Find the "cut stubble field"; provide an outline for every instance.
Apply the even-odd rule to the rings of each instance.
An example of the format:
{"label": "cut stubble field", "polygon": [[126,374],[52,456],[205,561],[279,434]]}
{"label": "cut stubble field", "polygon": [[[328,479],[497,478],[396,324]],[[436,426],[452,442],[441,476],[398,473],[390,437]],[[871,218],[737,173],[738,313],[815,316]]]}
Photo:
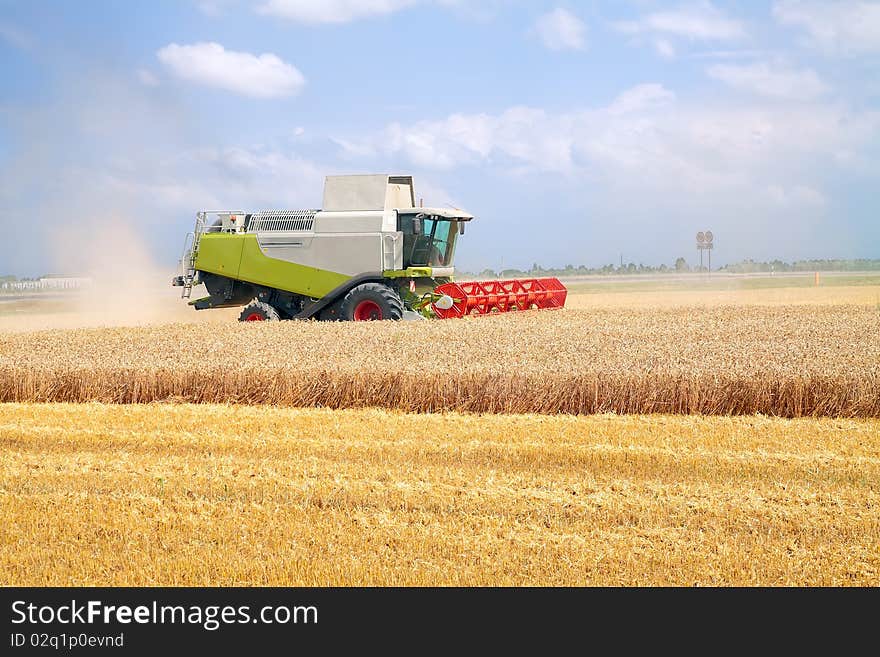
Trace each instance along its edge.
{"label": "cut stubble field", "polygon": [[880,584],[880,420],[776,419],[757,417],[468,415],[464,414],[408,414],[378,410],[283,409],[263,406],[0,404],[2,527],[0,566],[5,584],[52,585],[875,585]]}

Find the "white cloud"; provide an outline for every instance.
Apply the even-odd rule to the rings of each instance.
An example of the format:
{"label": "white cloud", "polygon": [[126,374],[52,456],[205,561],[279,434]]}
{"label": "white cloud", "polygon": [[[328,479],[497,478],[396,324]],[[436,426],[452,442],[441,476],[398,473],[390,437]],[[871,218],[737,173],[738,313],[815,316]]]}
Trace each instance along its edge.
{"label": "white cloud", "polygon": [[627,90],[616,97],[607,110],[611,114],[616,115],[644,111],[650,109],[656,109],[669,104],[675,100],[675,94],[658,83],[647,83],[638,85]]}
{"label": "white cloud", "polygon": [[655,48],[660,55],[665,58],[670,59],[675,56],[675,48],[669,40],[665,39],[658,39],[654,42]]}
{"label": "white cloud", "polygon": [[860,1],[818,2],[804,2],[789,0],[782,0],[774,3],[773,14],[780,23],[801,28],[806,31],[810,43],[826,51],[849,54],[863,52],[880,52],[880,3]]}
{"label": "white cloud", "polygon": [[798,69],[758,62],[746,65],[714,65],[705,69],[708,75],[736,89],[768,97],[793,100],[808,100],[816,98],[828,91],[828,87],[812,69]]}
{"label": "white cloud", "polygon": [[223,89],[247,96],[259,98],[273,98],[293,95],[298,92],[305,83],[305,79],[298,69],[270,53],[256,55],[245,52],[227,51],[219,43],[198,43],[190,45],[180,45],[172,43],[157,51],[158,58],[173,74],[182,79],[204,85]]}
{"label": "white cloud", "polygon": [[324,175],[331,172],[329,168],[293,154],[255,147],[228,147],[221,149],[211,149],[190,154],[197,169],[201,168],[200,180],[208,182],[214,194],[218,196],[223,207],[241,207],[263,209],[287,207],[319,207]]}
{"label": "white cloud", "polygon": [[695,41],[731,41],[743,38],[746,32],[742,23],[729,17],[708,2],[702,2],[681,6],[677,8],[649,13],[633,21],[618,22],[614,25],[618,30],[627,34],[671,38],[680,38]]}
{"label": "white cloud", "polygon": [[484,23],[493,20],[498,14],[506,11],[509,7],[509,0],[481,0],[477,3],[472,0],[433,0],[435,4],[451,11],[456,15],[464,19]]}
{"label": "white cloud", "polygon": [[27,50],[33,45],[33,41],[31,37],[19,28],[9,23],[0,22],[0,40],[4,41],[16,48],[23,50]]}
{"label": "white cloud", "polygon": [[415,4],[416,0],[268,0],[257,9],[262,14],[271,15],[297,22],[313,24],[328,23],[344,23],[363,18],[392,13]]}
{"label": "white cloud", "polygon": [[534,26],[534,31],[548,49],[557,50],[572,49],[576,50],[583,49],[585,44],[586,26],[579,18],[564,8],[558,8],[539,17]]}
{"label": "white cloud", "polygon": [[[831,98],[781,104],[753,95],[733,105],[729,100],[681,97],[660,84],[652,83],[629,88],[602,106],[555,111],[520,106],[493,113],[458,113],[433,120],[391,124],[367,136],[346,135],[349,161],[377,168],[393,163],[395,169],[428,172],[457,191],[459,203],[484,218],[487,227],[505,215],[503,226],[515,233],[530,230],[535,212],[523,208],[551,208],[545,220],[566,228],[574,241],[563,244],[538,238],[529,243],[530,258],[569,258],[571,252],[614,253],[623,245],[650,258],[689,247],[693,229],[711,227],[723,245],[722,259],[822,255],[834,249],[851,249],[849,233],[861,220],[847,219],[846,195],[828,181],[845,179],[866,190],[880,181],[880,166],[873,154],[880,145],[880,111],[850,108]],[[492,182],[485,188],[495,192],[487,197],[482,186],[468,185],[473,176]],[[525,247],[511,243],[504,248],[522,254]],[[622,241],[627,231],[636,238]],[[472,239],[479,240],[476,224]]]}
{"label": "white cloud", "polygon": [[789,107],[755,104],[736,108],[700,105],[678,100],[673,92],[658,84],[644,84],[625,91],[605,107],[557,113],[529,107],[514,107],[497,114],[454,114],[444,119],[405,125],[395,123],[370,138],[337,143],[350,146],[350,156],[385,161],[399,156],[422,168],[452,171],[470,165],[495,168],[506,172],[558,173],[584,184],[596,183],[605,197],[656,199],[668,203],[679,195],[687,205],[694,199],[741,206],[751,199],[768,207],[821,206],[825,201],[819,183],[833,166],[870,175],[880,175],[880,170],[863,154],[880,136],[880,112],[853,113],[841,106],[812,104]]}
{"label": "white cloud", "polygon": [[217,18],[225,14],[231,3],[236,0],[197,0],[197,6],[201,12],[210,17]]}
{"label": "white cloud", "polygon": [[695,59],[713,59],[717,60],[752,59],[766,55],[767,53],[763,51],[755,49],[736,49],[732,50],[709,50],[690,54],[689,57]]}
{"label": "white cloud", "polygon": [[460,164],[491,160],[498,155],[522,161],[541,160],[543,169],[563,171],[571,166],[570,143],[556,131],[550,131],[541,136],[532,134],[532,130],[545,125],[549,119],[543,110],[525,107],[513,107],[496,116],[485,114],[466,115],[454,114],[445,119],[436,121],[421,121],[407,127],[394,122],[379,134],[367,139],[333,139],[352,157],[385,156],[401,153],[415,165],[430,169],[451,169]]}
{"label": "white cloud", "polygon": [[785,188],[779,185],[771,185],[766,188],[765,192],[770,201],[779,206],[786,208],[807,208],[812,207],[819,208],[823,207],[828,203],[828,199],[823,193],[808,185],[795,185]]}
{"label": "white cloud", "polygon": [[156,76],[150,71],[142,68],[137,71],[138,78],[143,85],[147,86],[158,86],[159,82]]}

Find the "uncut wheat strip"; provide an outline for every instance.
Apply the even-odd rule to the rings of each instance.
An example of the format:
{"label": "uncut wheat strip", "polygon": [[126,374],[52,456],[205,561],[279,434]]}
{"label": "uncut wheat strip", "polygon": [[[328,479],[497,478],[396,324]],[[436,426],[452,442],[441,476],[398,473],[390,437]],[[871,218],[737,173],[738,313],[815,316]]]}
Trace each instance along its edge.
{"label": "uncut wheat strip", "polygon": [[206,403],[276,404],[290,406],[322,406],[334,408],[382,407],[419,412],[452,410],[497,413],[559,413],[582,414],[609,412],[622,414],[664,412],[711,415],[765,414],[786,417],[817,416],[880,417],[880,387],[877,376],[811,378],[796,376],[778,380],[664,373],[604,375],[600,374],[551,377],[520,374],[464,374],[426,381],[424,377],[399,372],[359,373],[281,369],[252,371],[209,370],[197,372],[145,368],[63,369],[28,370],[1,368],[0,373],[0,400],[20,402],[72,402],[145,403],[155,401],[186,401]]}

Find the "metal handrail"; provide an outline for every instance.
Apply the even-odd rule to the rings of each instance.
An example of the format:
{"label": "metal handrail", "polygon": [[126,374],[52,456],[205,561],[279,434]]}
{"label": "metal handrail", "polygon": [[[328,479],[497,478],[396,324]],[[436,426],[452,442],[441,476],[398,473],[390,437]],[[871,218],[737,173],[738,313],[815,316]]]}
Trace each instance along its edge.
{"label": "metal handrail", "polygon": [[[205,233],[214,231],[215,227],[208,223],[208,216],[231,217],[248,217],[245,227],[239,224],[231,230],[236,233],[243,229],[250,233],[269,231],[300,232],[309,232],[313,230],[315,216],[321,210],[315,209],[305,209],[303,210],[268,210],[251,213],[239,210],[203,211],[197,212],[193,231],[186,234],[179,265],[180,276],[178,277],[182,282],[182,298],[188,298],[196,281],[195,263],[201,236]],[[216,226],[217,231],[223,230],[222,226]]]}
{"label": "metal handrail", "polygon": [[315,209],[306,209],[302,210],[271,210],[252,213],[246,230],[252,233],[266,231],[308,232],[313,230],[315,216],[321,210]]}

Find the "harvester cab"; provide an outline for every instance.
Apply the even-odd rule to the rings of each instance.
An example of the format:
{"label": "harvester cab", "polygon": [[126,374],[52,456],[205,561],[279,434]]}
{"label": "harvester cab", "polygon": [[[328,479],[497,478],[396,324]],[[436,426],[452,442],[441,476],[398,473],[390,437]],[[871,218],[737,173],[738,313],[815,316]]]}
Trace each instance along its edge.
{"label": "harvester cab", "polygon": [[194,285],[203,284],[209,295],[189,302],[196,310],[242,306],[241,321],[293,319],[365,320],[433,317],[440,318],[514,310],[561,307],[565,302],[566,290],[556,278],[470,283],[454,283],[454,255],[456,242],[474,216],[457,208],[416,206],[412,176],[376,175],[327,176],[321,209],[258,211],[198,211],[194,230],[187,235],[181,260],[181,273],[171,281],[189,299]]}

